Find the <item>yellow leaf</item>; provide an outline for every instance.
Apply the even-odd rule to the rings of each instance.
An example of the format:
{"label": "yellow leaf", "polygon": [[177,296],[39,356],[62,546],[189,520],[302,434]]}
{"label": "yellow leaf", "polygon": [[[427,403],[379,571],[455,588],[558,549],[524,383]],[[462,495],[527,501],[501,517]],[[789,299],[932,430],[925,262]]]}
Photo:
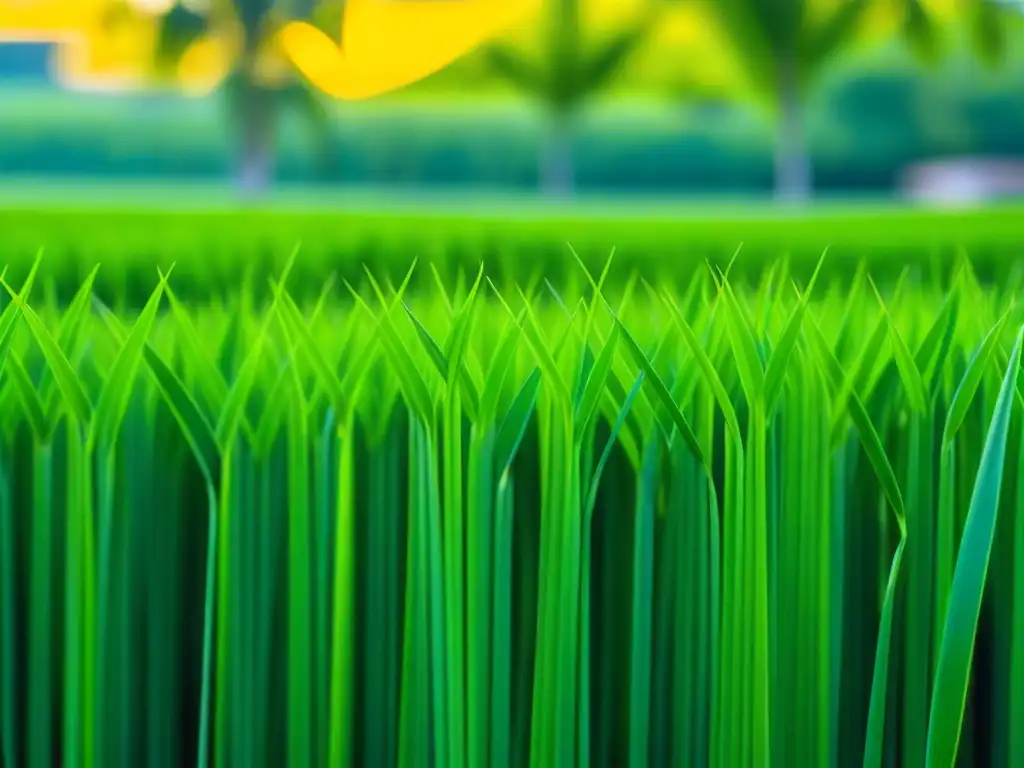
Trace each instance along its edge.
{"label": "yellow leaf", "polygon": [[0,40],[17,40],[52,39],[53,33],[63,33],[77,31],[93,22],[109,4],[109,0],[0,0]]}
{"label": "yellow leaf", "polygon": [[213,91],[229,73],[235,49],[225,37],[217,36],[206,36],[195,42],[185,51],[178,64],[177,74],[184,90],[191,95],[206,95]]}
{"label": "yellow leaf", "polygon": [[294,22],[285,26],[279,34],[281,44],[297,68],[315,85],[329,95],[346,100],[365,99],[404,87],[438,72],[483,42],[525,17],[540,6],[541,0],[468,0],[399,2],[383,0],[353,0],[346,9],[341,46],[314,26],[301,22]]}
{"label": "yellow leaf", "polygon": [[61,79],[65,84],[75,87],[98,88],[132,88],[142,86],[143,72],[140,62],[150,60],[155,49],[157,29],[150,20],[129,15],[116,25],[103,25],[100,19],[93,20],[91,24],[82,26],[56,53],[56,65]]}

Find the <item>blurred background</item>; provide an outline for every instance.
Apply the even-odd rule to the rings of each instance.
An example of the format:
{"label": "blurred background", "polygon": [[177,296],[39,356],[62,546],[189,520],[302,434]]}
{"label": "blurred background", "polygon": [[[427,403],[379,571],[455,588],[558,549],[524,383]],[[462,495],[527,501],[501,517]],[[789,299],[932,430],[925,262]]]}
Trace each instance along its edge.
{"label": "blurred background", "polygon": [[680,197],[795,201],[904,199],[962,203],[1024,196],[1024,5],[986,0],[544,0],[540,13],[417,84],[366,102],[333,101],[305,82],[274,43],[274,32],[289,19],[308,19],[337,39],[345,4],[336,0],[0,0],[0,194],[18,197],[33,189],[118,189],[193,196],[201,190],[230,190],[257,198],[295,189],[316,196],[330,193],[547,199]]}

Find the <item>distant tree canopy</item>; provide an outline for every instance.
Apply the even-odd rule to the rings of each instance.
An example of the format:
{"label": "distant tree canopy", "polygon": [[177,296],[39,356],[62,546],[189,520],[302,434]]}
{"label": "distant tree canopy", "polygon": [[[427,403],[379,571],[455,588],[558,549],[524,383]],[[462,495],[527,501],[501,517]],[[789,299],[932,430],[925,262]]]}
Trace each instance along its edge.
{"label": "distant tree canopy", "polygon": [[805,198],[813,188],[807,103],[833,65],[847,54],[899,40],[923,62],[935,65],[952,47],[966,45],[993,68],[1008,58],[1024,15],[1006,0],[503,0],[504,20],[492,15],[493,0],[67,0],[0,0],[0,39],[58,40],[58,72],[71,85],[116,89],[168,85],[197,95],[223,90],[236,128],[239,179],[246,188],[258,190],[270,183],[277,140],[276,119],[283,109],[297,109],[313,128],[319,146],[326,146],[327,120],[322,95],[346,99],[394,95],[398,99],[448,91],[476,98],[488,91],[508,89],[545,108],[547,131],[539,149],[540,180],[548,189],[571,191],[574,173],[572,122],[588,103],[603,93],[648,92],[681,102],[740,100],[757,106],[775,125],[775,184],[780,193]]}

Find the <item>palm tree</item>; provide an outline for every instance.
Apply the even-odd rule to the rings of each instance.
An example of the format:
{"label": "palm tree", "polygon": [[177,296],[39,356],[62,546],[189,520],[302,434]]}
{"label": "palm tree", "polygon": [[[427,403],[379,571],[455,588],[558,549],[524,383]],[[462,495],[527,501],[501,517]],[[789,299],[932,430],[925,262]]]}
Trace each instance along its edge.
{"label": "palm tree", "polygon": [[775,163],[775,187],[778,198],[799,201],[810,197],[813,188],[812,171],[806,139],[805,105],[808,94],[837,55],[856,43],[898,32],[901,28],[917,51],[924,56],[934,56],[933,18],[919,0],[745,0],[702,0],[708,22],[716,25],[732,43],[731,47],[747,86],[758,105],[771,115],[776,126]]}
{"label": "palm tree", "polygon": [[[442,70],[489,38],[515,24],[532,13],[542,0],[390,0],[349,0],[342,8],[330,6],[339,11],[318,26],[302,20],[289,21],[276,31],[273,41],[311,86],[334,98],[350,101],[365,100],[409,86]],[[335,37],[331,25],[340,26],[340,37]]]}
{"label": "palm tree", "polygon": [[1024,20],[1024,0],[974,0],[967,8],[972,48],[982,61],[991,66],[997,65],[1003,61],[1009,50],[1010,22]]}
{"label": "palm tree", "polygon": [[531,56],[507,43],[490,46],[485,53],[490,69],[543,107],[547,118],[546,144],[541,153],[539,169],[542,188],[553,195],[568,195],[573,191],[574,179],[572,136],[575,118],[585,102],[608,85],[626,62],[648,38],[656,20],[654,3],[645,4],[614,33],[597,40],[588,39],[584,17],[589,10],[599,14],[608,10],[609,2],[581,0],[547,0],[546,33],[539,41],[540,55]]}
{"label": "palm tree", "polygon": [[340,13],[344,0],[170,0],[174,3],[161,14],[155,64],[156,72],[179,78],[198,69],[205,70],[208,89],[222,87],[239,138],[238,181],[243,192],[257,194],[268,188],[272,180],[276,140],[276,124],[282,109],[296,108],[308,120],[318,140],[326,139],[327,115],[316,94],[298,75],[280,50],[276,40],[276,33],[292,19],[333,19]]}

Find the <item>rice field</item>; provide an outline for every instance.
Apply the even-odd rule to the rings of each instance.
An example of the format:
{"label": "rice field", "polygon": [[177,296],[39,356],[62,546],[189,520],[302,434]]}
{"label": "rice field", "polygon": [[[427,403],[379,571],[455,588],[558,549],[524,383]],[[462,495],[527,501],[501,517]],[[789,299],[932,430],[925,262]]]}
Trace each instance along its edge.
{"label": "rice field", "polygon": [[[793,272],[806,281],[825,247],[829,247],[828,275],[851,280],[859,264],[867,264],[876,282],[893,282],[905,266],[943,273],[965,251],[981,281],[999,280],[1022,267],[1014,259],[1024,251],[1024,204],[1013,201],[980,207],[932,208],[884,202],[817,202],[812,207],[781,210],[756,202],[608,196],[561,203],[542,199],[458,192],[334,193],[312,189],[279,192],[260,204],[242,205],[227,191],[162,181],[158,184],[103,184],[0,185],[0,266],[9,265],[11,279],[20,285],[40,248],[46,249],[46,274],[62,304],[70,300],[97,262],[96,291],[111,301],[122,297],[128,309],[138,311],[154,286],[154,267],[175,264],[176,295],[192,304],[236,295],[243,272],[252,271],[253,291],[265,299],[268,277],[279,277],[297,242],[302,252],[289,273],[289,291],[297,301],[315,301],[329,273],[359,284],[366,263],[378,277],[400,285],[413,258],[435,266],[450,285],[460,270],[472,275],[483,260],[491,280],[527,285],[538,271],[557,286],[578,278],[578,269],[567,248],[568,242],[593,274],[601,273],[612,246],[618,250],[608,280],[621,285],[635,268],[651,282],[684,282],[708,260],[720,266],[731,262],[734,279],[758,280],[767,265],[787,256]],[[434,290],[431,270],[418,269],[409,288],[418,293]]]}
{"label": "rice field", "polygon": [[175,269],[154,270],[145,302],[96,290],[98,267],[64,301],[41,260],[16,281],[4,273],[0,322],[0,765],[13,766],[450,766],[454,768],[529,766],[1024,766],[1024,573],[1015,556],[1024,543],[1024,403],[1018,380],[1024,312],[1016,303],[1024,273],[990,284],[963,254],[938,270],[831,270],[828,256],[805,274],[780,257],[753,278],[732,273],[729,261],[693,264],[670,279],[576,259],[564,280],[499,278],[480,267],[447,275],[423,259],[396,281],[379,271],[333,279],[308,296],[291,288],[300,250],[263,286],[249,280],[200,302],[177,295]]}

